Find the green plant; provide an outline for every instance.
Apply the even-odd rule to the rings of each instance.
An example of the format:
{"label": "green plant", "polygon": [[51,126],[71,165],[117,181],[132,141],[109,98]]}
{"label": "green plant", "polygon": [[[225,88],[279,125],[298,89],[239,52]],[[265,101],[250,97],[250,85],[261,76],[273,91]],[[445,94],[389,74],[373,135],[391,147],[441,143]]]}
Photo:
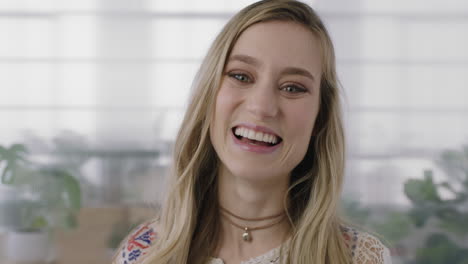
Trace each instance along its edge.
{"label": "green plant", "polygon": [[27,163],[25,156],[27,154],[27,150],[25,146],[21,144],[14,144],[8,148],[6,148],[0,145],[0,163],[4,168],[0,175],[0,179],[2,184],[10,184],[14,181],[14,177],[22,172],[24,168],[24,164]]}
{"label": "green plant", "polygon": [[[468,192],[468,146],[464,146],[461,150],[452,150],[444,151],[436,162],[439,167],[444,171],[447,177],[445,181],[438,183],[433,180],[432,170],[425,170],[423,179],[410,179],[405,183],[404,190],[406,195],[412,203],[413,206],[409,214],[412,220],[417,227],[421,227],[425,226],[429,219],[433,219],[440,228],[445,231],[445,234],[432,234],[426,241],[425,249],[420,249],[417,253],[416,258],[414,263],[449,263],[468,264],[468,247],[465,245],[460,245],[454,242],[454,238],[458,238],[461,241],[467,241],[468,237]],[[450,197],[446,198],[440,197],[442,192],[448,193]]]}
{"label": "green plant", "polygon": [[79,211],[81,207],[81,192],[80,185],[77,179],[64,168],[53,166],[46,166],[29,161],[26,157],[28,153],[27,148],[23,145],[19,144],[15,144],[8,148],[0,146],[0,162],[4,171],[1,171],[2,184],[15,188],[16,197],[3,203],[10,203],[10,206],[5,205],[0,208],[8,208],[8,211],[0,212],[0,214],[10,214],[18,216],[15,228],[21,230],[25,230],[30,231],[51,228],[72,228],[76,226],[76,215]]}
{"label": "green plant", "polygon": [[407,211],[400,211],[394,208],[375,208],[363,206],[358,200],[356,200],[349,198],[342,200],[343,212],[344,216],[350,223],[359,227],[375,233],[381,236],[388,242],[389,246],[397,246],[399,242],[410,234],[412,228],[412,224],[406,212]]}
{"label": "green plant", "polygon": [[416,253],[416,263],[433,264],[445,263],[458,264],[468,264],[468,249],[459,246],[449,239],[447,235],[439,233],[435,233],[430,235],[427,239],[425,243],[424,248],[419,249]]}

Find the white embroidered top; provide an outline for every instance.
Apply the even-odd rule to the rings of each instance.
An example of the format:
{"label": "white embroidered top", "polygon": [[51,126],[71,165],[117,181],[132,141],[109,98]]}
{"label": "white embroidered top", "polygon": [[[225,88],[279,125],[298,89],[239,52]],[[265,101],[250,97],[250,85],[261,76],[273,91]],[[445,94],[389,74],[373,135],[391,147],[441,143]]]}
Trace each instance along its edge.
{"label": "white embroidered top", "polygon": [[[389,250],[375,237],[367,233],[357,231],[355,228],[343,227],[342,233],[348,246],[352,253],[354,264],[392,264]],[[141,263],[147,254],[151,249],[152,242],[156,239],[157,235],[155,228],[156,221],[152,221],[141,225],[134,230],[121,245],[112,263],[115,264],[136,264]],[[283,263],[285,256],[280,257],[281,245],[260,256],[241,262],[241,264],[279,264]],[[216,258],[212,258],[208,264],[224,264],[223,260]],[[282,245],[284,251],[287,251],[289,247],[289,240]]]}

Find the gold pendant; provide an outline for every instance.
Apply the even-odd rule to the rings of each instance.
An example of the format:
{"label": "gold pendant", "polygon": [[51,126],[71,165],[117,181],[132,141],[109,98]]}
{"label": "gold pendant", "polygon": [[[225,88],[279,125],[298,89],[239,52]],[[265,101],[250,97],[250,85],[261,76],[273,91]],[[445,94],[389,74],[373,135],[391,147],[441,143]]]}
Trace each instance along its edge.
{"label": "gold pendant", "polygon": [[251,236],[247,227],[245,227],[245,230],[243,234],[242,235],[243,240],[247,242],[251,241]]}

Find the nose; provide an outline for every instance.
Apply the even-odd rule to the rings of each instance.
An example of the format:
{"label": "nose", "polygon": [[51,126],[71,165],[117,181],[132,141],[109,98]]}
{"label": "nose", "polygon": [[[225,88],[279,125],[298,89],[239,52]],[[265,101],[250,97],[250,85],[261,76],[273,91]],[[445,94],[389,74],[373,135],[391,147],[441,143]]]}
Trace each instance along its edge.
{"label": "nose", "polygon": [[258,82],[255,86],[250,88],[250,92],[248,95],[246,108],[253,116],[260,120],[267,118],[275,117],[278,113],[279,109],[277,99],[277,89],[274,88],[274,83],[267,81],[263,82]]}

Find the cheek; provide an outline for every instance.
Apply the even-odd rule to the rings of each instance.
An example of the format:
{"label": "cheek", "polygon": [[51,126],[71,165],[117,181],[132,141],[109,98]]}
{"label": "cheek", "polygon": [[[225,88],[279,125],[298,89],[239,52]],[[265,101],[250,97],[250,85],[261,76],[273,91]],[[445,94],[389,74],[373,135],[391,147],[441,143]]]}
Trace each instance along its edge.
{"label": "cheek", "polygon": [[223,137],[224,133],[228,127],[230,120],[232,120],[232,115],[234,111],[234,107],[236,103],[237,97],[232,93],[231,89],[222,85],[219,90],[216,99],[215,107],[212,121],[212,125],[210,129],[210,135],[212,139],[220,139]]}
{"label": "cheek", "polygon": [[218,93],[216,100],[215,116],[218,116],[218,121],[222,121],[229,122],[235,109],[236,105],[238,105],[240,98],[238,93],[236,93],[235,89],[225,85],[222,85]]}
{"label": "cheek", "polygon": [[317,117],[318,111],[318,107],[312,107],[306,104],[306,105],[292,109],[289,114],[290,118],[289,119],[289,126],[290,130],[294,135],[297,139],[307,140],[311,137],[315,122]]}
{"label": "cheek", "polygon": [[239,95],[234,88],[231,87],[224,82],[223,82],[218,92],[217,98],[216,101],[216,106],[217,110],[228,109],[232,107],[238,99]]}
{"label": "cheek", "polygon": [[305,104],[303,105],[288,109],[288,113],[287,114],[289,118],[287,118],[288,122],[287,126],[288,136],[290,140],[289,148],[290,148],[288,152],[291,152],[294,157],[291,159],[292,164],[290,164],[294,167],[303,159],[307,151],[309,145],[313,130],[318,111],[318,106],[309,104]]}

